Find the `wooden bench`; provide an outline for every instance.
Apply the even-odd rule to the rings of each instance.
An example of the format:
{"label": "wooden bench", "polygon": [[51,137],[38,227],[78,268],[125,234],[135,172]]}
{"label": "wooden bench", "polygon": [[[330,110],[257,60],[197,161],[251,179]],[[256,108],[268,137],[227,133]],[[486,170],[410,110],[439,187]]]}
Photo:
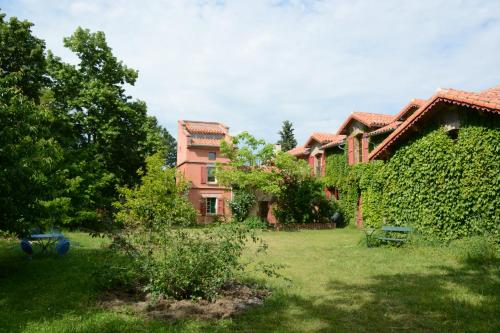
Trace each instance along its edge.
{"label": "wooden bench", "polygon": [[[386,242],[403,243],[408,241],[410,235],[413,231],[413,228],[402,226],[382,226],[380,230],[383,233],[375,238],[379,240],[379,241]],[[369,248],[372,243],[374,233],[375,233],[376,229],[366,229],[365,231],[367,238],[367,244]],[[400,235],[403,237],[396,237],[396,235]]]}

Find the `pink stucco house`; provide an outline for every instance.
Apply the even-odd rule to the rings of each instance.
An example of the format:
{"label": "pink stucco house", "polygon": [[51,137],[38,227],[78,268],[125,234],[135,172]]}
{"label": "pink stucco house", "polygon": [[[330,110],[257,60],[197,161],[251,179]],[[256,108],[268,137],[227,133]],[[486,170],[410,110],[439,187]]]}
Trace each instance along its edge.
{"label": "pink stucco house", "polygon": [[220,141],[229,139],[228,127],[220,123],[214,122],[178,120],[177,155],[177,168],[184,176],[190,184],[189,196],[189,200],[199,212],[198,221],[202,223],[211,222],[217,217],[222,218],[230,217],[230,211],[227,203],[231,199],[232,193],[230,188],[226,188],[218,184],[214,173],[216,162],[225,163],[229,160],[221,156],[220,149]]}

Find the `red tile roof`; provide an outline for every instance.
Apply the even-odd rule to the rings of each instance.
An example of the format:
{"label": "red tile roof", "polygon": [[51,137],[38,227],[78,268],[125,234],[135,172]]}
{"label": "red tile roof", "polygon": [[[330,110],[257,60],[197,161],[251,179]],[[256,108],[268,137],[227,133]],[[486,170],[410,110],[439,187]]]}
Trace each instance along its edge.
{"label": "red tile roof", "polygon": [[220,142],[222,139],[202,138],[197,138],[193,137],[189,139],[189,145],[192,146],[205,146],[218,147],[220,146]]}
{"label": "red tile roof", "polygon": [[302,146],[298,146],[286,152],[288,153],[295,156],[307,155],[308,154],[308,150],[306,147]]}
{"label": "red tile roof", "polygon": [[399,121],[403,120],[402,118],[406,117],[404,116],[409,116],[408,113],[416,108],[418,109],[420,107],[425,104],[426,101],[422,99],[412,99],[408,104],[404,106],[396,116],[394,116],[394,120]]}
{"label": "red tile roof", "polygon": [[341,139],[341,137],[345,137],[342,135],[338,135],[333,133],[329,133],[313,132],[307,141],[305,145],[306,148],[308,146],[313,142],[311,141],[315,141],[323,145],[327,143],[337,141]]}
{"label": "red tile roof", "polygon": [[204,134],[227,134],[228,128],[224,125],[220,123],[214,122],[195,121],[191,121],[185,120],[184,123],[186,129],[189,133]]}
{"label": "red tile roof", "polygon": [[338,145],[344,142],[346,137],[345,135],[336,135],[336,139],[331,141],[331,142],[325,144],[320,148],[324,149],[333,147]]}
{"label": "red tile roof", "polygon": [[445,103],[455,105],[459,105],[497,114],[500,114],[500,86],[499,86],[482,91],[478,93],[462,91],[453,89],[439,89],[436,94],[428,100],[415,112],[406,120],[377,147],[372,151],[369,157],[370,160],[376,159],[381,153],[385,151],[390,147],[417,122],[426,114],[432,111],[434,106],[439,103]]}
{"label": "red tile roof", "polygon": [[362,112],[353,112],[341,126],[337,132],[337,134],[347,134],[343,132],[350,123],[351,121],[356,120],[360,122],[369,127],[381,127],[387,125],[393,121],[394,116],[390,115]]}
{"label": "red tile roof", "polygon": [[394,130],[402,124],[402,122],[400,121],[393,121],[393,122],[387,125],[370,132],[365,135],[370,136],[374,136],[385,133],[390,132]]}

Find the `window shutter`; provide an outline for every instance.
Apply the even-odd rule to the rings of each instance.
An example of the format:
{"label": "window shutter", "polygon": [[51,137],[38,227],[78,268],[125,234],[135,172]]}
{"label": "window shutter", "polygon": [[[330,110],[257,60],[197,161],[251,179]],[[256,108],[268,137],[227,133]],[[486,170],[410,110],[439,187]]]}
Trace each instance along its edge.
{"label": "window shutter", "polygon": [[205,166],[201,166],[201,184],[206,184],[207,182],[207,167]]}
{"label": "window shutter", "polygon": [[206,200],[204,199],[200,199],[200,212],[202,216],[205,216],[206,214]]}
{"label": "window shutter", "polygon": [[362,161],[364,162],[368,162],[369,150],[369,144],[368,137],[363,136],[362,141]]}
{"label": "window shutter", "polygon": [[354,163],[354,137],[349,137],[347,141],[348,145],[348,163],[349,165],[353,165]]}
{"label": "window shutter", "polygon": [[217,199],[217,212],[215,212],[219,215],[224,215],[224,201],[221,197],[221,199]]}
{"label": "window shutter", "polygon": [[326,159],[325,152],[323,152],[323,154],[321,156],[321,175],[324,176],[326,175]]}
{"label": "window shutter", "polygon": [[314,156],[309,155],[308,162],[309,166],[311,170],[311,175],[314,175]]}

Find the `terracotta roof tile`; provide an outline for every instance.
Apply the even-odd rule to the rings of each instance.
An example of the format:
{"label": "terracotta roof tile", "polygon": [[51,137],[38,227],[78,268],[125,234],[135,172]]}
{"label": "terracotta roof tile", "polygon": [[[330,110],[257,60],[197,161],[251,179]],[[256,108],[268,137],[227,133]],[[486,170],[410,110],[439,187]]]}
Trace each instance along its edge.
{"label": "terracotta roof tile", "polygon": [[344,142],[346,137],[345,135],[336,135],[336,139],[331,141],[331,142],[325,144],[320,148],[324,149],[333,147],[338,145]]}
{"label": "terracotta roof tile", "polygon": [[311,141],[315,141],[322,145],[340,140],[343,140],[344,136],[331,133],[314,132],[311,135],[304,146],[307,147],[313,142]]}
{"label": "terracotta roof tile", "polygon": [[295,156],[306,155],[308,154],[308,149],[306,147],[302,146],[298,146],[286,152],[288,153]]}
{"label": "terracotta roof tile", "polygon": [[190,138],[189,141],[189,145],[192,146],[206,146],[219,147],[221,139],[201,138]]}
{"label": "terracotta roof tile", "polygon": [[323,144],[328,142],[335,141],[339,139],[339,135],[337,135],[333,133],[328,133],[314,132],[310,137],[318,142]]}
{"label": "terracotta roof tile", "polygon": [[473,92],[469,92],[452,89],[439,89],[435,95],[428,100],[414,113],[407,119],[377,147],[372,151],[369,157],[370,160],[376,159],[381,153],[393,145],[396,140],[400,137],[420,119],[425,114],[433,109],[434,105],[441,103],[460,105],[498,114],[500,114],[500,85],[477,93]]}
{"label": "terracotta roof tile", "polygon": [[363,112],[353,112],[340,127],[336,134],[342,134],[346,128],[352,120],[356,120],[360,122],[369,127],[381,127],[387,125],[393,121],[394,116],[390,115],[373,113]]}
{"label": "terracotta roof tile", "polygon": [[402,122],[400,121],[393,121],[393,122],[387,125],[377,129],[368,133],[367,132],[367,136],[374,136],[385,133],[390,132],[394,130],[401,125]]}
{"label": "terracotta roof tile", "polygon": [[399,121],[405,120],[409,115],[408,114],[411,110],[416,111],[415,108],[419,108],[423,105],[424,105],[426,101],[422,99],[412,99],[409,103],[404,106],[396,116],[394,116],[394,120]]}
{"label": "terracotta roof tile", "polygon": [[184,123],[186,129],[189,133],[204,134],[227,134],[227,127],[220,123],[214,122],[192,121],[185,120]]}

